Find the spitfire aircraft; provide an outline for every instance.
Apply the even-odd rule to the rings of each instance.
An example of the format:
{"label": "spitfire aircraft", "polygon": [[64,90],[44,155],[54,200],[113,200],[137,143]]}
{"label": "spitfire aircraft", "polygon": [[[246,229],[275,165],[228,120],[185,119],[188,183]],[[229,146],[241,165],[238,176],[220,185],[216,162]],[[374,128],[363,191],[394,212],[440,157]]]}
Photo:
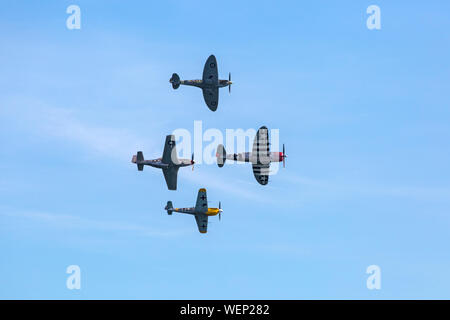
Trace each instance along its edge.
{"label": "spitfire aircraft", "polygon": [[194,216],[200,233],[207,233],[208,217],[211,216],[219,215],[219,219],[220,221],[222,211],[221,207],[221,203],[219,202],[219,208],[208,208],[206,189],[203,188],[199,190],[195,207],[185,208],[173,208],[173,205],[171,201],[168,201],[165,209],[170,216],[174,212],[176,212],[195,215]]}
{"label": "spitfire aircraft", "polygon": [[257,133],[254,140],[252,152],[247,152],[236,154],[227,154],[225,148],[221,143],[218,147],[216,155],[217,159],[217,163],[219,167],[223,167],[227,159],[235,161],[248,162],[252,162],[253,172],[256,180],[262,185],[268,184],[269,175],[271,162],[283,162],[283,167],[285,167],[285,160],[286,156],[284,143],[282,152],[270,152],[268,131],[267,127],[263,126],[257,131]]}
{"label": "spitfire aircraft", "polygon": [[143,171],[144,166],[147,165],[153,167],[162,169],[167,186],[169,190],[177,190],[177,177],[178,171],[180,167],[192,166],[193,170],[194,161],[194,157],[193,153],[191,159],[178,159],[175,142],[175,135],[167,135],[166,137],[163,154],[162,158],[151,160],[144,160],[143,152],[138,151],[136,155],[133,155],[132,159],[132,163],[136,164],[139,171]]}
{"label": "spitfire aircraft", "polygon": [[218,104],[219,92],[219,88],[229,86],[229,92],[231,92],[231,73],[229,73],[229,80],[218,80],[218,73],[217,62],[215,56],[211,55],[207,60],[204,67],[203,72],[203,76],[201,80],[180,80],[180,77],[175,72],[169,80],[172,85],[173,89],[177,89],[181,85],[193,86],[201,88],[203,92],[203,96],[206,103],[208,107],[211,111],[216,111]]}

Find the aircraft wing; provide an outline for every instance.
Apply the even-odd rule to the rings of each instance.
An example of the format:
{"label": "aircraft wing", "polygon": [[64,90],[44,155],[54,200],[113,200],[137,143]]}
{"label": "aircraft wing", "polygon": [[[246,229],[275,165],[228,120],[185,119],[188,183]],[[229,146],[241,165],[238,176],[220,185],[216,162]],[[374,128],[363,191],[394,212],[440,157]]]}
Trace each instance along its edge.
{"label": "aircraft wing", "polygon": [[264,126],[259,129],[255,137],[252,151],[253,161],[254,164],[270,164],[270,151],[269,142],[268,129]]}
{"label": "aircraft wing", "polygon": [[195,217],[199,232],[202,233],[206,233],[207,231],[208,220],[208,216],[204,214],[196,214]]}
{"label": "aircraft wing", "polygon": [[202,80],[207,83],[218,83],[218,72],[217,63],[216,59],[214,55],[210,55],[205,64],[203,72],[203,76]]}
{"label": "aircraft wing", "polygon": [[260,184],[265,185],[267,184],[269,179],[270,161],[270,151],[268,131],[267,127],[263,126],[257,131],[257,133],[255,137],[252,151],[252,155],[253,159],[252,162],[253,172],[256,179]]}
{"label": "aircraft wing", "polygon": [[264,164],[252,164],[253,171],[255,178],[261,185],[265,185],[268,184],[270,167],[270,164],[262,165]]}
{"label": "aircraft wing", "polygon": [[162,169],[167,186],[169,190],[176,190],[177,188],[177,176],[179,167],[170,167],[168,168],[164,168]]}
{"label": "aircraft wing", "polygon": [[206,189],[202,188],[203,189],[199,189],[199,190],[195,207],[195,210],[196,212],[205,213],[208,211],[208,207],[207,198]]}
{"label": "aircraft wing", "polygon": [[177,164],[178,162],[177,154],[176,149],[175,136],[173,135],[167,135],[166,137],[163,154],[162,158],[162,162],[166,164],[173,164],[173,163]]}
{"label": "aircraft wing", "polygon": [[206,89],[202,89],[205,102],[210,110],[212,111],[216,111],[218,104],[219,92],[219,88],[204,88]]}

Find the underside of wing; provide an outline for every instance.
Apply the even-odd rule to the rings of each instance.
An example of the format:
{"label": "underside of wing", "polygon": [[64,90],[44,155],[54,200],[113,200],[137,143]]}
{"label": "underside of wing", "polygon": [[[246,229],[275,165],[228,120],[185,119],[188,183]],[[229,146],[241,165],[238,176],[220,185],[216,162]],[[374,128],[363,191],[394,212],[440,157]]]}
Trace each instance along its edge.
{"label": "underside of wing", "polygon": [[179,167],[171,167],[169,168],[164,168],[162,169],[167,186],[169,190],[176,190],[177,188],[177,176]]}
{"label": "underside of wing", "polygon": [[204,67],[203,74],[203,82],[210,83],[218,83],[218,70],[217,63],[216,59],[214,55],[211,55],[207,60]]}
{"label": "underside of wing", "polygon": [[267,185],[269,180],[270,160],[270,152],[268,131],[267,127],[263,126],[258,130],[256,135],[254,141],[252,152],[252,166],[254,175],[257,181],[262,185]]}
{"label": "underside of wing", "polygon": [[203,189],[199,189],[199,190],[195,207],[195,211],[197,212],[206,213],[208,210],[207,196],[206,189],[202,188]]}
{"label": "underside of wing", "polygon": [[258,130],[256,135],[254,141],[252,152],[253,160],[254,164],[270,165],[270,153],[269,140],[268,131],[267,127],[263,126]]}
{"label": "underside of wing", "polygon": [[267,165],[261,164],[253,164],[252,166],[254,175],[256,180],[262,185],[267,185],[269,180],[269,174],[270,166],[268,163]]}
{"label": "underside of wing", "polygon": [[210,110],[212,111],[216,111],[218,104],[219,93],[219,89],[217,88],[204,88],[206,89],[202,89],[205,102]]}
{"label": "underside of wing", "polygon": [[208,220],[208,216],[204,214],[196,214],[195,217],[199,232],[202,233],[206,233],[207,231]]}
{"label": "underside of wing", "polygon": [[178,163],[178,159],[176,149],[175,136],[173,135],[167,135],[166,137],[163,154],[162,158],[162,162],[166,164],[171,164],[175,163],[176,164]]}

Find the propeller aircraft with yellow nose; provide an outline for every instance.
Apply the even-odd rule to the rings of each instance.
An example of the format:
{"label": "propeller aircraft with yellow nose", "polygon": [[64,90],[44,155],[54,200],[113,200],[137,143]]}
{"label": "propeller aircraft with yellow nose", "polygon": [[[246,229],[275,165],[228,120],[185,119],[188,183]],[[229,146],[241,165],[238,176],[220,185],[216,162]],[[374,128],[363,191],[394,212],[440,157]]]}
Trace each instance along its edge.
{"label": "propeller aircraft with yellow nose", "polygon": [[172,201],[168,201],[165,210],[167,210],[168,215],[172,215],[173,211],[174,212],[189,214],[194,215],[198,227],[199,233],[207,233],[208,217],[213,216],[219,215],[219,221],[221,218],[221,214],[223,211],[221,207],[221,203],[219,202],[219,208],[208,208],[207,197],[206,189],[202,188],[199,190],[195,207],[183,208],[173,208]]}
{"label": "propeller aircraft with yellow nose", "polygon": [[229,86],[229,92],[231,92],[231,74],[230,72],[228,80],[222,80],[218,78],[218,74],[217,61],[214,55],[210,55],[207,60],[204,66],[203,72],[203,76],[201,80],[180,80],[179,74],[175,73],[173,74],[169,81],[172,85],[173,89],[177,89],[180,85],[184,85],[198,87],[202,89],[204,100],[208,107],[212,111],[216,111],[218,106],[219,92],[219,88]]}

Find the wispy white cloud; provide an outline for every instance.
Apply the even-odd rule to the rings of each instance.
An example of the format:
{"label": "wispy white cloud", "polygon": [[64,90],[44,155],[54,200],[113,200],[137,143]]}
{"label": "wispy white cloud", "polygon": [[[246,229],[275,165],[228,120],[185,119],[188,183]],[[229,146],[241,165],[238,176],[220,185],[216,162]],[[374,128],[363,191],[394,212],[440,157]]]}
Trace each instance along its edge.
{"label": "wispy white cloud", "polygon": [[178,236],[187,231],[181,230],[159,230],[155,228],[150,228],[143,225],[130,223],[121,221],[103,221],[83,218],[78,216],[59,214],[55,214],[43,212],[27,211],[19,211],[15,210],[11,211],[6,208],[2,208],[0,215],[9,218],[7,219],[18,218],[23,218],[38,221],[47,225],[59,228],[86,229],[92,229],[104,231],[119,232],[128,232],[140,235],[140,236],[157,237],[171,237]]}
{"label": "wispy white cloud", "polygon": [[41,127],[48,134],[61,139],[75,142],[95,153],[104,156],[108,156],[120,158],[128,157],[136,150],[137,146],[143,144],[138,142],[140,140],[127,130],[118,128],[113,129],[99,126],[93,126],[81,122],[71,113],[61,109],[51,108],[44,109],[40,120],[43,120]]}
{"label": "wispy white cloud", "polygon": [[366,181],[362,182],[354,181],[346,181],[318,179],[294,175],[284,175],[279,178],[289,183],[295,185],[303,190],[308,190],[308,193],[314,193],[344,196],[359,196],[363,195],[372,196],[385,196],[435,200],[439,199],[450,200],[450,188],[429,186],[410,186],[391,184],[382,184],[375,182]]}
{"label": "wispy white cloud", "polygon": [[96,124],[95,121],[85,121],[81,120],[80,114],[73,110],[74,109],[49,106],[45,104],[33,101],[19,100],[21,101],[9,101],[5,103],[9,106],[2,111],[2,115],[10,121],[18,124],[17,128],[26,133],[45,138],[49,137],[60,141],[64,143],[74,144],[84,149],[91,155],[118,159],[120,160],[131,159],[131,155],[144,146],[152,147],[152,141],[144,141],[134,132],[128,129],[120,128],[108,127]]}
{"label": "wispy white cloud", "polygon": [[[255,180],[252,188],[247,181],[237,180],[231,178],[224,175],[213,175],[207,172],[197,170],[198,172],[194,174],[186,174],[182,173],[182,178],[188,180],[193,183],[203,186],[204,185],[209,188],[217,190],[231,195],[237,197],[242,198],[248,200],[262,202],[266,203],[271,202],[275,202],[273,198],[265,197],[264,193],[253,191],[254,187],[260,187]],[[248,169],[251,170],[251,167]]]}

